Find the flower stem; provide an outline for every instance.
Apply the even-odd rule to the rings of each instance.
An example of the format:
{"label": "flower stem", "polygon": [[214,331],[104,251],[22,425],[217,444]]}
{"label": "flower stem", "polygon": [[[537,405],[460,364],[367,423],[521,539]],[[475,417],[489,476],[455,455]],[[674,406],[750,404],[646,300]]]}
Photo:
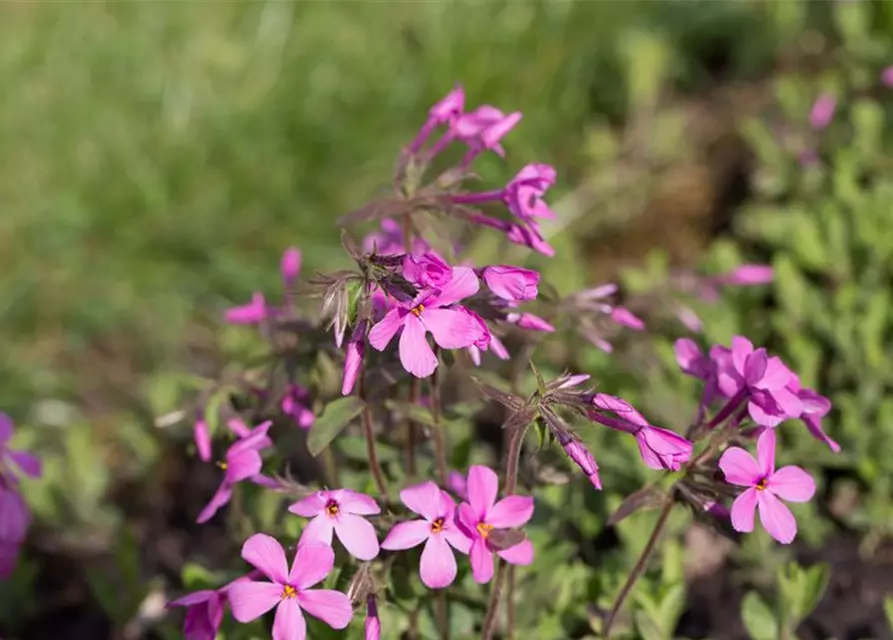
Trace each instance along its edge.
{"label": "flower stem", "polygon": [[373,429],[371,410],[367,402],[365,383],[365,368],[359,375],[358,386],[358,395],[363,401],[363,408],[361,416],[366,445],[367,455],[372,475],[378,490],[382,497],[387,500],[388,490],[387,483],[378,457],[376,444]]}
{"label": "flower stem", "polygon": [[506,594],[507,623],[506,636],[508,640],[513,640],[515,628],[515,611],[514,594],[516,573],[514,565],[508,567],[508,582]]}
{"label": "flower stem", "polygon": [[[448,470],[446,456],[446,448],[442,425],[439,366],[434,371],[430,379],[430,405],[433,422],[432,437],[434,448],[435,458],[439,481],[442,487],[446,487]],[[434,353],[437,359],[439,356],[439,347],[435,347]]]}
{"label": "flower stem", "polygon": [[[506,480],[504,490],[505,497],[511,495],[516,491],[520,462],[520,457],[523,441],[530,424],[524,424],[516,428],[509,436],[506,469]],[[507,569],[505,560],[499,559],[495,578],[491,592],[489,604],[482,631],[482,640],[491,640],[495,631],[500,600]]]}
{"label": "flower stem", "polygon": [[437,624],[440,629],[440,634],[441,640],[450,640],[450,629],[448,611],[448,604],[445,590],[439,590],[436,595],[435,600],[435,604]]}
{"label": "flower stem", "polygon": [[[414,422],[411,418],[407,416],[404,427],[405,441],[406,471],[409,478],[415,477],[416,472],[415,446],[416,434],[416,430]],[[403,230],[404,250],[407,254],[411,253],[414,236],[413,232],[412,219],[410,214],[406,214],[403,219]],[[412,375],[411,379],[408,400],[409,404],[413,405],[418,401],[420,394],[420,380]]]}
{"label": "flower stem", "polygon": [[650,536],[637,562],[622,588],[606,618],[602,634],[605,639],[610,638],[610,630],[615,618],[635,584],[644,572],[648,561],[667,523],[675,503],[671,492],[667,497],[666,501],[659,514],[658,519]]}

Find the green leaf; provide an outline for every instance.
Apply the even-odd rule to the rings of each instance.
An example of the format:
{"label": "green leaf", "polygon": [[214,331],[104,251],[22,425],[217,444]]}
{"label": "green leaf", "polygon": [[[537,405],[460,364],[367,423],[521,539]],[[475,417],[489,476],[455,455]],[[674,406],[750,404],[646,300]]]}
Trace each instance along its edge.
{"label": "green leaf", "polygon": [[753,640],[778,640],[778,624],[772,610],[755,591],[749,591],[744,598],[742,605],[742,618],[748,633]]}
{"label": "green leaf", "polygon": [[307,442],[309,452],[314,456],[319,455],[337,436],[364,408],[364,402],[356,396],[349,396],[334,400],[325,406],[321,415],[317,417],[310,430]]}
{"label": "green leaf", "polygon": [[800,606],[801,620],[806,618],[818,605],[821,600],[828,585],[830,577],[830,572],[827,564],[820,564],[809,568],[804,573],[804,577],[803,586],[800,593],[801,597]]}
{"label": "green leaf", "polygon": [[883,605],[886,618],[891,631],[893,631],[893,596],[889,596],[885,598]]}

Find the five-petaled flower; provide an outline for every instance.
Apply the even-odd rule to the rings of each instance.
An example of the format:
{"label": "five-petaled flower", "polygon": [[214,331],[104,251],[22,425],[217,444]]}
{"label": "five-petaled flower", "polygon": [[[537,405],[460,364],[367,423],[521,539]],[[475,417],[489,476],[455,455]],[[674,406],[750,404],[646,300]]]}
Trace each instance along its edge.
{"label": "five-petaled flower", "polygon": [[399,495],[405,506],[423,518],[399,523],[391,529],[381,546],[388,550],[403,550],[425,543],[420,562],[420,578],[427,587],[434,589],[444,588],[454,582],[457,572],[457,563],[450,547],[467,555],[471,546],[471,541],[458,527],[454,519],[456,506],[452,498],[433,482],[429,481],[402,489]]}
{"label": "five-petaled flower", "polygon": [[379,554],[379,545],[375,529],[363,516],[380,514],[380,507],[370,496],[347,489],[329,491],[319,491],[291,505],[289,511],[300,516],[312,518],[303,531],[299,544],[318,542],[331,546],[334,533],[349,553],[358,559],[369,561]]}
{"label": "five-petaled flower", "polygon": [[766,428],[759,437],[757,443],[757,459],[744,449],[737,447],[729,447],[720,458],[719,465],[728,483],[748,488],[734,500],[731,511],[732,528],[741,532],[751,532],[754,527],[754,512],[758,509],[761,523],[770,535],[780,543],[787,544],[793,540],[798,529],[793,514],[778,498],[791,502],[806,502],[812,498],[816,488],[813,480],[801,467],[789,466],[776,470],[775,463],[776,436],[774,430]]}
{"label": "five-petaled flower", "polygon": [[534,502],[532,497],[513,495],[508,496],[497,502],[499,480],[495,472],[487,466],[472,465],[469,470],[467,485],[468,502],[463,502],[458,509],[459,526],[471,540],[470,558],[474,580],[479,583],[488,583],[494,572],[494,552],[510,564],[528,565],[533,562],[534,548],[529,538],[505,549],[495,548],[490,539],[494,530],[515,529],[527,523],[533,515]]}
{"label": "five-petaled flower", "polygon": [[437,345],[445,349],[465,348],[475,344],[481,338],[482,330],[478,321],[463,310],[452,305],[474,294],[480,289],[478,279],[472,268],[455,266],[450,280],[441,288],[424,289],[410,302],[398,301],[372,329],[369,334],[369,342],[376,350],[383,351],[402,327],[402,333],[399,340],[399,354],[401,363],[408,372],[419,378],[430,376],[438,365],[438,360],[427,341],[426,333],[431,332]]}
{"label": "five-petaled flower", "polygon": [[270,581],[241,581],[230,586],[228,596],[234,619],[244,623],[253,621],[275,607],[276,611],[273,628],[273,640],[304,640],[306,636],[305,612],[323,621],[334,629],[344,629],[349,623],[353,613],[350,599],[339,591],[311,588],[322,581],[331,571],[334,565],[334,553],[331,547],[315,542],[299,545],[290,571],[282,545],[269,535],[259,533],[250,537],[243,545],[242,557],[266,576]]}

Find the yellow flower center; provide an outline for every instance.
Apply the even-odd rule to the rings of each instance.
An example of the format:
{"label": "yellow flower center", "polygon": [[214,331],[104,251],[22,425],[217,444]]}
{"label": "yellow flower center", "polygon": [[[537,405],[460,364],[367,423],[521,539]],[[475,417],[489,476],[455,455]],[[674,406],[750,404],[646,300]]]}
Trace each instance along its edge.
{"label": "yellow flower center", "polygon": [[490,524],[484,522],[480,522],[476,527],[477,531],[481,536],[482,538],[486,539],[494,527]]}
{"label": "yellow flower center", "polygon": [[431,529],[432,533],[439,533],[443,531],[444,525],[444,518],[437,518],[431,525]]}
{"label": "yellow flower center", "polygon": [[764,491],[767,487],[767,480],[768,479],[764,478],[757,483],[756,488],[759,491]]}
{"label": "yellow flower center", "polygon": [[412,308],[410,312],[415,316],[418,317],[424,312],[425,308],[424,304],[420,304],[413,308]]}
{"label": "yellow flower center", "polygon": [[216,463],[219,468],[225,471],[228,467],[227,463],[223,461],[219,461]]}
{"label": "yellow flower center", "polygon": [[285,585],[283,591],[281,595],[280,600],[284,600],[297,597],[297,590],[293,587],[289,585]]}
{"label": "yellow flower center", "polygon": [[337,502],[331,499],[326,506],[326,513],[330,516],[336,516],[340,512],[340,508]]}

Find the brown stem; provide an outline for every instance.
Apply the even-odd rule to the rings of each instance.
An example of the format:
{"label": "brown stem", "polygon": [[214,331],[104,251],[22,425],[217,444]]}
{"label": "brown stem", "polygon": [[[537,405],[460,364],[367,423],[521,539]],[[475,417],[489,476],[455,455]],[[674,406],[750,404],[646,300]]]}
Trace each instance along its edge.
{"label": "brown stem", "polygon": [[[407,416],[404,426],[406,467],[407,475],[410,478],[414,477],[416,473],[415,445],[416,435],[416,430],[415,425],[411,417]],[[409,391],[408,401],[410,405],[414,405],[418,401],[419,395],[419,379],[412,376],[411,385]]]}
{"label": "brown stem", "polygon": [[[509,436],[509,442],[506,465],[506,479],[504,491],[505,496],[512,495],[516,489],[519,472],[521,449],[529,424],[518,426]],[[498,610],[506,574],[507,566],[504,560],[499,559],[495,578],[491,592],[487,613],[484,622],[482,633],[482,640],[491,640],[496,628]]]}
{"label": "brown stem", "polygon": [[450,631],[448,611],[448,604],[445,590],[438,590],[435,600],[435,604],[437,624],[440,629],[440,634],[441,640],[450,640]]}
{"label": "brown stem", "polygon": [[[447,479],[448,469],[446,455],[446,449],[441,416],[441,404],[439,370],[439,365],[432,374],[430,381],[430,404],[433,422],[432,436],[437,470],[441,486],[445,487],[447,483]],[[439,348],[435,347],[435,357],[439,357]]]}
{"label": "brown stem", "polygon": [[370,469],[375,483],[379,492],[383,498],[387,499],[388,491],[387,483],[378,457],[376,444],[373,429],[371,410],[367,402],[365,383],[365,369],[360,373],[358,383],[358,395],[363,401],[363,408],[361,416],[366,443],[367,456],[369,461]]}
{"label": "brown stem", "polygon": [[644,572],[651,554],[656,547],[658,540],[666,525],[675,503],[671,492],[667,497],[666,501],[659,514],[658,520],[636,564],[628,577],[605,620],[602,636],[606,639],[610,637],[610,630],[615,618],[635,584]]}

